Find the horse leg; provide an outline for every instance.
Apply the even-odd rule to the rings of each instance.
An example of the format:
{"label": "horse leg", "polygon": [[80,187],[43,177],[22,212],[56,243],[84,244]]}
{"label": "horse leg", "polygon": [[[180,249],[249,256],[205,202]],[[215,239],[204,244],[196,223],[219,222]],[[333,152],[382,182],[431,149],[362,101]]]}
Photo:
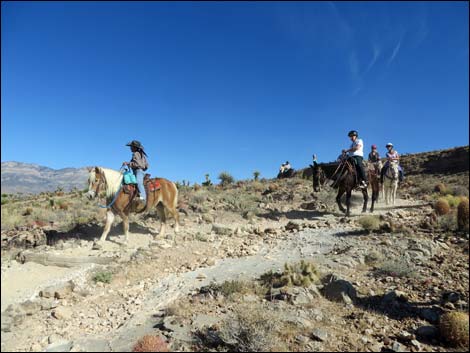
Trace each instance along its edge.
{"label": "horse leg", "polygon": [[341,203],[341,198],[345,191],[340,187],[338,191],[337,198],[336,196],[336,201],[341,212],[346,213],[346,210]]}
{"label": "horse leg", "polygon": [[112,210],[109,209],[107,212],[106,217],[106,224],[104,228],[103,232],[100,238],[99,242],[102,243],[105,241],[108,234],[110,230],[115,217],[115,216]]}
{"label": "horse leg", "polygon": [[350,201],[351,197],[352,189],[348,189],[350,190],[347,190],[346,195],[346,208],[347,208],[346,212],[346,216],[349,217],[350,215]]}
{"label": "horse leg", "polygon": [[158,216],[161,222],[161,226],[160,231],[158,236],[162,238],[163,237],[164,237],[166,229],[166,217],[164,207],[159,203],[156,208]]}
{"label": "horse leg", "polygon": [[362,213],[365,213],[367,210],[368,197],[368,193],[367,189],[363,189],[362,191],[363,197],[363,206]]}
{"label": "horse leg", "polygon": [[124,240],[124,244],[128,244],[129,236],[129,219],[128,214],[122,214],[121,217],[123,221],[123,229],[125,238]]}
{"label": "horse leg", "polygon": [[394,185],[393,189],[392,200],[394,206],[395,204],[396,194],[398,185],[398,181],[394,181]]}
{"label": "horse leg", "polygon": [[177,233],[179,232],[179,214],[177,209],[175,208],[177,207],[171,207],[173,208],[169,208],[169,211],[173,216],[175,220],[175,227],[174,232]]}

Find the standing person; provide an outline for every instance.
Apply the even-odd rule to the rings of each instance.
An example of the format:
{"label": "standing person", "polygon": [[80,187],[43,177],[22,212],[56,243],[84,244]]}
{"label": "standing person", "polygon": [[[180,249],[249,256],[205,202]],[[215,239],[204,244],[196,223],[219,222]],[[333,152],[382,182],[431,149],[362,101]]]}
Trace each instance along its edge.
{"label": "standing person", "polygon": [[315,169],[318,165],[316,154],[313,154],[312,159],[313,157],[313,160],[312,164]]}
{"label": "standing person", "polygon": [[148,168],[147,154],[144,152],[144,148],[140,142],[136,140],[134,140],[129,143],[125,145],[130,147],[132,154],[132,158],[130,162],[125,162],[122,164],[130,167],[136,177],[139,190],[140,194],[140,199],[144,202],[146,202],[146,194],[143,182],[144,173]]}
{"label": "standing person", "polygon": [[[398,164],[400,158],[398,153],[394,148],[393,144],[391,143],[387,143],[386,147],[387,151],[386,156],[387,160],[384,165],[381,171],[381,182],[383,185],[383,179],[390,162],[396,161]],[[399,175],[399,180],[403,182],[404,176],[403,170],[400,165],[398,165]]]}
{"label": "standing person", "polygon": [[364,145],[362,139],[358,139],[358,131],[353,130],[348,133],[348,137],[351,139],[352,143],[350,148],[341,152],[345,153],[349,153],[348,154],[350,158],[354,159],[358,176],[360,180],[359,188],[363,189],[367,188],[368,181],[367,179],[367,175],[364,170],[363,161],[363,147]]}

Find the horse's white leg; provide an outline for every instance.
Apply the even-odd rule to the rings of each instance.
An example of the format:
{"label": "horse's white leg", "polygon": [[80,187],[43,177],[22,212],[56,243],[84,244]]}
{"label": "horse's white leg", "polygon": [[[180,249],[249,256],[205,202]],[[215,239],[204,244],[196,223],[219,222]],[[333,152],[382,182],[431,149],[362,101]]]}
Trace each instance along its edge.
{"label": "horse's white leg", "polygon": [[386,181],[384,181],[384,185],[383,188],[384,186],[385,201],[386,205],[389,205],[389,189],[388,182]]}
{"label": "horse's white leg", "polygon": [[122,220],[123,218],[123,227],[125,239],[124,238],[124,243],[127,244],[129,239],[129,219],[128,215],[123,215]]}
{"label": "horse's white leg", "polygon": [[393,189],[392,200],[393,201],[393,205],[395,205],[396,194],[398,185],[398,182],[396,181],[394,181]]}
{"label": "horse's white leg", "polygon": [[166,229],[166,219],[165,210],[164,210],[162,205],[160,204],[158,205],[157,206],[157,213],[161,223],[161,229],[160,227],[159,237],[164,237],[164,236]]}
{"label": "horse's white leg", "polygon": [[99,241],[102,242],[104,242],[110,230],[115,217],[114,213],[110,210],[108,210],[106,216],[106,224],[104,228],[103,232]]}

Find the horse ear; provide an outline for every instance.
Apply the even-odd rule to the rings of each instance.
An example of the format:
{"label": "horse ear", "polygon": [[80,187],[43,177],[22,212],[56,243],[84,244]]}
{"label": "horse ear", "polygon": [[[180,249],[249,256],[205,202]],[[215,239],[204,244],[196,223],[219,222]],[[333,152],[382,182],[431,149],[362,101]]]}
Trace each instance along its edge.
{"label": "horse ear", "polygon": [[94,169],[91,167],[87,167],[87,171],[90,172]]}
{"label": "horse ear", "polygon": [[95,167],[95,174],[100,174],[100,168],[99,167]]}

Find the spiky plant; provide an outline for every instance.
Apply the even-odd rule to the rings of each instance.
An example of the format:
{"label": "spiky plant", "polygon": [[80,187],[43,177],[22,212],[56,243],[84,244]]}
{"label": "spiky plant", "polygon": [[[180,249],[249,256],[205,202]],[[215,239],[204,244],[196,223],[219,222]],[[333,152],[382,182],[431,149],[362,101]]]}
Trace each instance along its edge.
{"label": "spiky plant", "polygon": [[468,313],[458,312],[450,312],[441,316],[439,325],[440,329],[441,336],[447,341],[454,346],[460,347],[464,347],[468,348],[469,344],[469,317]]}
{"label": "spiky plant", "polygon": [[446,214],[449,213],[450,209],[450,208],[449,204],[447,200],[443,198],[441,198],[435,203],[434,208],[437,214],[441,216]]}
{"label": "spiky plant", "polygon": [[457,211],[457,219],[458,229],[462,231],[464,230],[468,230],[469,228],[469,198],[465,198],[459,203]]}

